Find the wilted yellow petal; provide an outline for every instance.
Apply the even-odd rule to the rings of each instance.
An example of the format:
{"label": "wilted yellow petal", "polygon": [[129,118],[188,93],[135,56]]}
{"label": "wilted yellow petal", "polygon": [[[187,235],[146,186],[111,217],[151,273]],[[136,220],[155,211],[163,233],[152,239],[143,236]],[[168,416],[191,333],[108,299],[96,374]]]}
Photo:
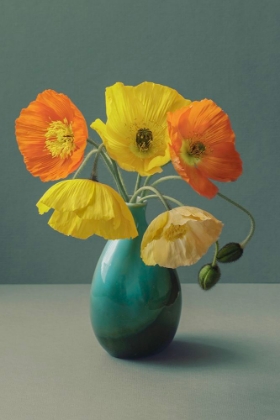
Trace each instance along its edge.
{"label": "wilted yellow petal", "polygon": [[179,266],[191,265],[196,263],[207,251],[210,246],[216,242],[221,233],[223,224],[209,213],[197,208],[185,206],[175,208],[158,216],[152,222],[148,227],[143,237],[141,248],[141,256],[146,265],[158,265],[170,268],[175,268]]}
{"label": "wilted yellow petal", "polygon": [[43,196],[37,204],[38,209],[41,214],[52,208],[55,210],[49,221],[49,225],[54,229],[66,235],[82,239],[86,239],[91,235],[96,234],[107,239],[118,239],[133,238],[138,235],[135,223],[132,215],[126,204],[122,198],[115,190],[108,186],[91,180],[76,180],[76,179],[61,182],[51,187]]}
{"label": "wilted yellow petal", "polygon": [[92,190],[93,192],[92,185],[93,181],[89,180],[79,179],[72,180],[68,180],[59,182],[50,187],[37,203],[37,207],[44,205],[50,208],[61,211],[74,211],[78,209],[86,207],[89,203],[91,198]]}

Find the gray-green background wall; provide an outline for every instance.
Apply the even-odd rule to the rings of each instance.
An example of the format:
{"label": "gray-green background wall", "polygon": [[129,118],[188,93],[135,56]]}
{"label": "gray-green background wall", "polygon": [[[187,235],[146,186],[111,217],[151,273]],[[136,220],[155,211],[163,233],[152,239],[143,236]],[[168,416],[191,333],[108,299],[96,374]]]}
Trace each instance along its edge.
{"label": "gray-green background wall", "polygon": [[[222,266],[222,282],[279,282],[279,140],[280,136],[279,117],[279,36],[280,0],[140,0],[49,0],[44,2],[36,0],[2,0],[0,8],[0,34],[1,174],[1,254],[1,283],[90,283],[96,262],[105,243],[102,238],[92,237],[85,241],[69,238],[54,231],[47,224],[49,215],[39,216],[35,204],[51,183],[44,183],[27,172],[15,140],[14,123],[22,108],[27,106],[43,90],[50,88],[68,95],[84,114],[89,125],[97,116],[105,120],[104,89],[118,81],[133,85],[147,80],[172,87],[191,100],[211,98],[229,114],[236,137],[236,144],[244,162],[244,174],[234,183],[220,185],[220,191],[238,201],[254,213],[257,224],[256,234],[239,262]],[[219,198],[211,200],[198,196],[186,183],[166,184],[167,191],[176,191],[176,197],[189,205],[200,207],[211,212],[225,223],[221,243],[240,241],[246,236],[250,225],[246,216]],[[181,282],[196,282],[197,273],[201,265],[212,260],[212,249],[196,266],[179,269]],[[154,201],[148,208],[149,220],[164,209]],[[100,181],[114,185],[103,167],[100,173]],[[91,170],[88,166],[83,174],[86,178]],[[169,165],[167,172],[173,172]],[[132,185],[130,174],[128,182]]]}

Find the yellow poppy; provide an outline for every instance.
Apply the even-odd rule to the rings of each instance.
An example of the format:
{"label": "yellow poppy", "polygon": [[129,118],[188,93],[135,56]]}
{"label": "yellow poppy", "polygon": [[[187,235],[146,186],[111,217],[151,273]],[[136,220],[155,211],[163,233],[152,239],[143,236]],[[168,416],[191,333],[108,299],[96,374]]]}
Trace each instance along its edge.
{"label": "yellow poppy", "polygon": [[118,239],[133,238],[138,235],[135,223],[132,215],[126,204],[120,195],[113,189],[109,186],[91,180],[83,179],[76,179],[59,182],[54,185],[42,196],[37,205],[40,214],[47,212],[52,208],[54,211],[48,223],[54,229],[66,235],[82,239],[86,239],[90,236],[95,234],[101,236],[106,239]]}
{"label": "yellow poppy", "polygon": [[185,206],[175,208],[156,217],[148,227],[143,237],[141,245],[141,257],[146,265],[158,265],[170,268],[195,264],[207,251],[210,246],[216,242],[221,233],[223,224],[208,212],[194,207]]}
{"label": "yellow poppy", "polygon": [[70,173],[76,170],[83,160],[88,134],[86,121],[80,111],[66,95],[50,90],[46,90],[37,96],[36,100],[30,103],[27,108],[23,109],[20,114],[15,123],[15,129],[16,137],[19,149],[24,158],[27,170],[34,176],[38,176],[43,181],[57,180],[62,178],[66,178]]}
{"label": "yellow poppy", "polygon": [[168,145],[169,141],[167,126],[167,112],[172,112],[182,107],[191,104],[189,100],[185,99],[175,90],[165,86],[149,82],[144,82],[135,87],[127,86],[119,82],[114,85],[106,89],[106,104],[107,122],[105,125],[99,118],[91,124],[91,128],[97,131],[103,141],[110,156],[118,163],[120,167],[128,171],[135,171],[144,176],[150,175],[162,171],[161,167],[170,160],[170,154]]}

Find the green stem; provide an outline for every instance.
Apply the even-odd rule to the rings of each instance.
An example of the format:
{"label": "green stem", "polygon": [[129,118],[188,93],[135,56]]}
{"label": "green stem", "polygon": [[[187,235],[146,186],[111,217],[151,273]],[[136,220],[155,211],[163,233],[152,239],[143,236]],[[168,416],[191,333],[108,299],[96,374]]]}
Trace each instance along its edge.
{"label": "green stem", "polygon": [[97,170],[98,160],[100,156],[101,154],[102,156],[102,149],[105,147],[103,143],[101,144],[100,144],[96,152],[96,154],[93,166],[92,173],[93,177],[97,177]]}
{"label": "green stem", "polygon": [[179,207],[184,207],[185,205],[183,203],[176,199],[172,197],[165,195],[163,195],[165,199],[166,199],[177,204],[178,204]]}
{"label": "green stem", "polygon": [[135,185],[134,192],[136,192],[140,187],[141,182],[142,178],[142,177],[138,172]]}
{"label": "green stem", "polygon": [[[150,175],[146,177],[143,185],[144,186],[148,185],[148,184],[150,180],[155,174],[151,175]],[[142,190],[141,192],[141,196],[144,196],[145,194],[145,190]]]}
{"label": "green stem", "polygon": [[[153,192],[160,200],[168,211],[169,210],[171,209],[161,193],[155,188],[150,186],[144,186],[142,187],[141,187],[137,190],[135,192],[132,196],[129,201],[130,203],[134,203],[139,193],[145,190],[149,190]],[[141,197],[140,200],[144,200],[145,198],[146,197]]]}
{"label": "green stem", "polygon": [[171,176],[167,176],[160,178],[151,184],[151,186],[154,186],[162,182],[164,182],[168,180],[181,180],[183,179],[179,176],[173,175],[169,175]]}
{"label": "green stem", "polygon": [[251,225],[250,231],[246,238],[239,244],[243,250],[252,237],[254,233],[256,224],[254,218],[250,212],[246,209],[231,199],[220,193],[217,193],[217,195],[235,206],[241,210],[248,215],[250,219]]}
{"label": "green stem", "polygon": [[92,155],[97,153],[98,151],[98,149],[93,149],[95,150],[92,150],[87,154],[82,163],[79,167],[77,171],[74,174],[72,179],[78,178],[77,177],[85,166],[88,161]]}
{"label": "green stem", "polygon": [[219,249],[219,243],[220,242],[216,241],[215,246],[215,251],[212,263],[212,267],[215,267],[216,265],[216,260]]}
{"label": "green stem", "polygon": [[122,192],[121,194],[126,202],[128,202],[129,198],[129,196],[125,186],[125,184],[122,177],[116,162],[107,155],[108,159],[109,158],[112,165],[114,171],[114,175],[120,191]]}
{"label": "green stem", "polygon": [[[113,177],[119,192],[125,201],[127,202],[129,198],[128,194],[126,190],[125,185],[123,181],[115,161],[112,160],[107,153],[105,146],[103,143],[101,144],[96,143],[95,141],[88,137],[87,142],[94,146],[98,149],[101,149],[99,153],[98,151],[98,155],[100,153],[107,167],[107,168],[112,175]],[[96,170],[96,167],[93,169]],[[104,147],[105,149],[104,151],[103,149]]]}
{"label": "green stem", "polygon": [[96,147],[97,148],[101,145],[95,142],[95,141],[90,138],[88,138],[87,141],[88,143]]}
{"label": "green stem", "polygon": [[[172,197],[168,196],[162,194],[163,198],[166,200],[176,203],[180,207],[184,206],[181,202]],[[158,196],[156,195],[145,195],[144,197],[140,197],[138,201],[140,202],[145,200],[147,199],[154,198],[158,198]]]}

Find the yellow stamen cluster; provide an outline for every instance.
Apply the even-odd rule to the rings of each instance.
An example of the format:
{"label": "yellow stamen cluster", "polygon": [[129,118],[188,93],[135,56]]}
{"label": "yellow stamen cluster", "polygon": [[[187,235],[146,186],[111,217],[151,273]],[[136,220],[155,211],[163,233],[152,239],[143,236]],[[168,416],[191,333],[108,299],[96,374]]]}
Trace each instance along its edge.
{"label": "yellow stamen cluster", "polygon": [[188,229],[187,224],[181,225],[177,225],[171,224],[166,230],[164,233],[164,238],[169,241],[174,241],[183,237],[186,233]]}
{"label": "yellow stamen cluster", "polygon": [[52,157],[60,157],[61,159],[65,159],[72,155],[72,154],[76,148],[76,145],[74,141],[74,135],[72,129],[71,123],[68,123],[66,118],[62,121],[52,121],[49,125],[47,132],[45,134],[46,140],[45,144],[48,151],[51,153]]}

